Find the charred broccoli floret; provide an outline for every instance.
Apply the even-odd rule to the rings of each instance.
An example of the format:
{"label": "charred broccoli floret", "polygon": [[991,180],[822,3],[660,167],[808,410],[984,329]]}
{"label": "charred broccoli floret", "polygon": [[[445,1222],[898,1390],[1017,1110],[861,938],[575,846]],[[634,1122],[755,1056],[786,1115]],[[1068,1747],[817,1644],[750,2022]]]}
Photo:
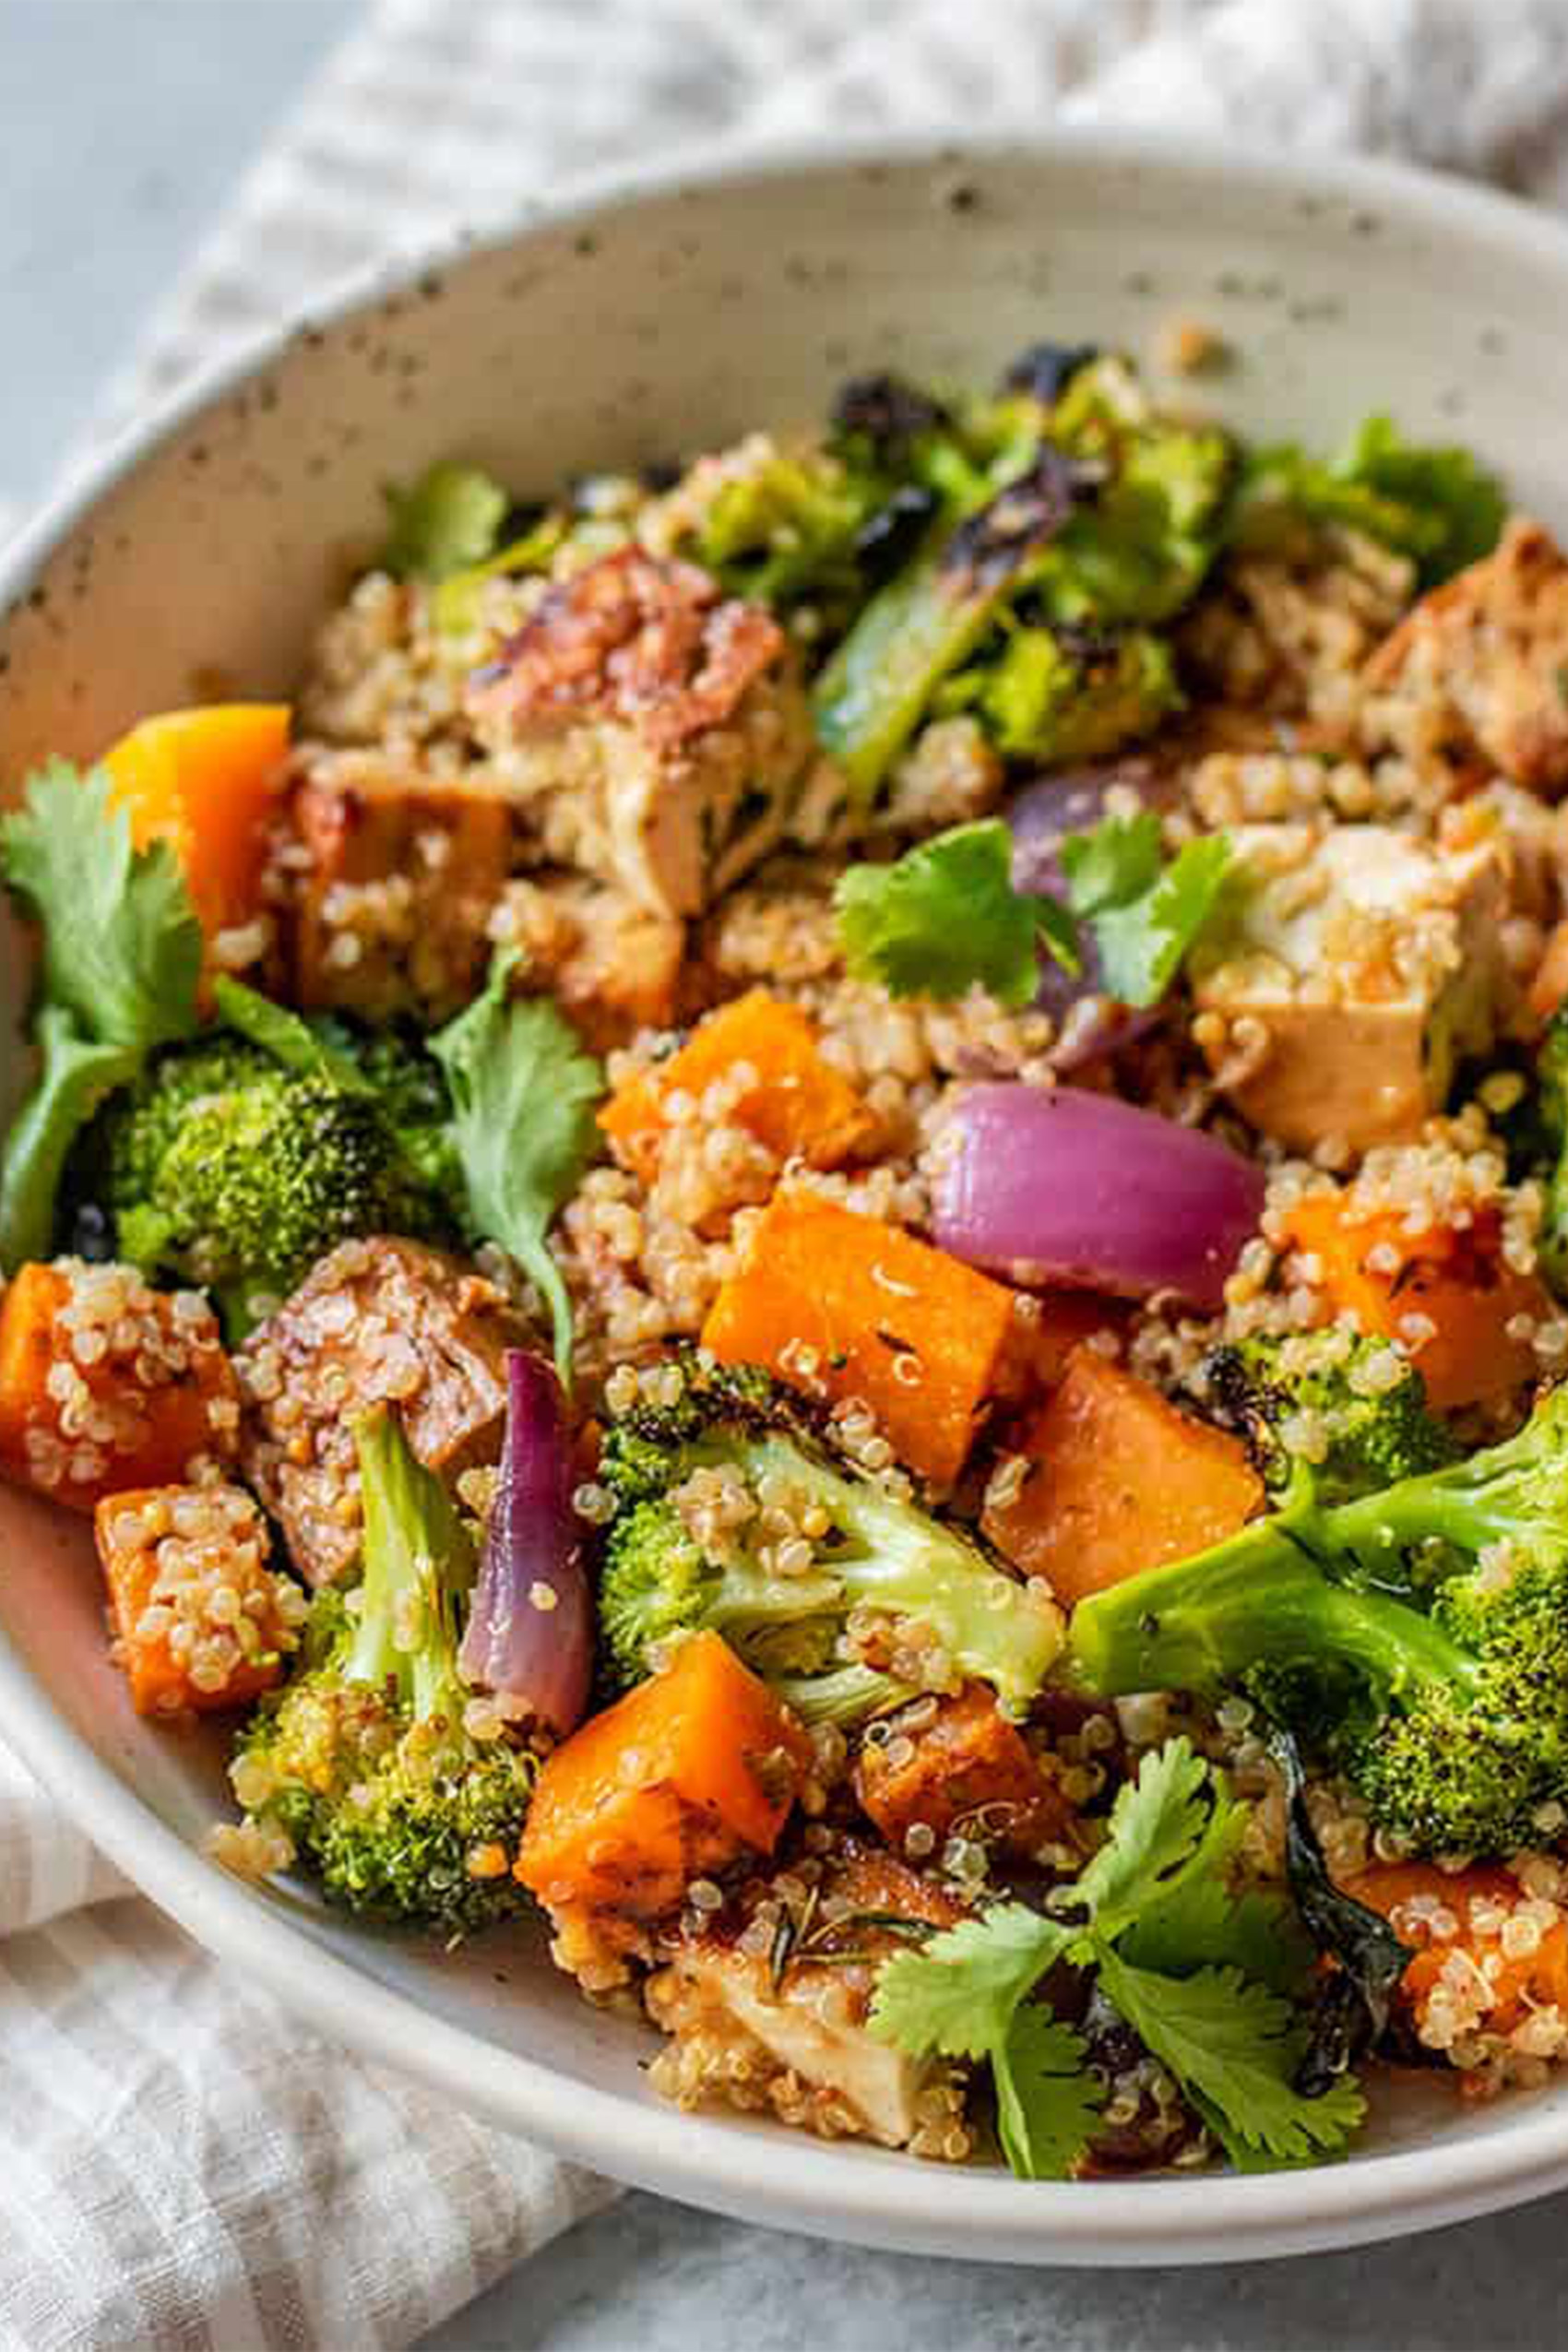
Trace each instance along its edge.
{"label": "charred broccoli floret", "polygon": [[413,1457],[394,1414],[383,1409],[360,1422],[356,1434],[363,1497],[363,1578],[355,1594],[324,1593],[314,1605],[301,1669],[279,1695],[267,1701],[242,1737],[231,1772],[236,1793],[251,1820],[279,1827],[330,1900],[373,1916],[451,1935],[469,1932],[522,1909],[526,1899],[509,1872],[538,1769],[535,1756],[502,1737],[478,1741],[465,1727],[470,1694],[457,1669],[461,1618],[472,1586],[475,1557],[466,1530],[440,1480]]}
{"label": "charred broccoli floret", "polygon": [[[818,733],[862,806],[873,800],[884,777],[923,719],[956,695],[991,727],[1004,754],[1057,760],[1108,747],[1153,724],[1176,699],[1169,652],[1145,632],[1172,618],[1195,592],[1216,551],[1233,451],[1223,433],[1187,431],[1156,416],[1124,361],[1077,357],[1066,374],[1014,370],[992,402],[968,402],[918,440],[922,480],[936,500],[932,519],[909,564],[866,606],[820,675],[814,693]],[[1133,630],[1115,659],[1075,659],[1069,632]]]}
{"label": "charred broccoli floret", "polygon": [[756,1368],[718,1369],[690,1356],[661,1372],[661,1383],[682,1392],[672,1403],[638,1403],[611,1420],[599,1475],[615,1503],[600,1586],[600,1619],[613,1677],[624,1687],[654,1671],[661,1645],[690,1631],[716,1630],[807,1718],[852,1723],[911,1693],[896,1670],[900,1649],[940,1658],[953,1677],[986,1680],[1007,1706],[1021,1710],[1037,1693],[1062,1641],[1054,1607],[1005,1572],[965,1536],[837,1457],[796,1401]]}
{"label": "charred broccoli floret", "polygon": [[1209,1693],[1243,1685],[1300,1732],[1365,1795],[1376,1821],[1428,1852],[1506,1853],[1540,1836],[1542,1809],[1568,1801],[1568,1387],[1548,1394],[1517,1436],[1448,1467],[1325,1508],[1302,1471],[1282,1510],[1194,1558],[1138,1574],[1081,1604],[1073,1618],[1065,1673],[1079,1688],[1105,1697],[1151,1688]]}
{"label": "charred broccoli floret", "polygon": [[1421,1373],[1412,1364],[1391,1370],[1388,1343],[1333,1328],[1278,1338],[1259,1336],[1213,1349],[1202,1366],[1209,1401],[1246,1436],[1272,1488],[1285,1486],[1297,1461],[1311,1466],[1317,1502],[1329,1505],[1443,1467],[1456,1459],[1461,1450],[1448,1427],[1431,1411]]}

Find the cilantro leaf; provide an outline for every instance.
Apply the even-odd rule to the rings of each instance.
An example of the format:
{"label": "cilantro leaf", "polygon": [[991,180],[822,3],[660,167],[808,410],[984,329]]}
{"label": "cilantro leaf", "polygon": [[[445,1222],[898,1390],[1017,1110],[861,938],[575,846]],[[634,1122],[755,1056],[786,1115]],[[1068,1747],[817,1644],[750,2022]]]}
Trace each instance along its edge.
{"label": "cilantro leaf", "polygon": [[1210,1823],[1211,1767],[1182,1736],[1144,1754],[1136,1780],[1123,1785],[1113,1806],[1108,1838],[1075,1882],[1071,1892],[1089,1912],[1096,1939],[1113,1939],[1137,1917],[1197,1851]]}
{"label": "cilantro leaf", "polygon": [[1158,1003],[1171,986],[1185,956],[1212,915],[1231,865],[1230,843],[1222,832],[1188,842],[1170,863],[1161,868],[1159,818],[1148,810],[1130,818],[1108,817],[1093,828],[1064,839],[1059,852],[1073,913],[1091,921],[1106,989],[1120,1003],[1141,1009]]}
{"label": "cilantro leaf", "polygon": [[1282,2163],[1306,2162],[1342,2151],[1362,2119],[1365,2104],[1354,2078],[1343,2075],[1321,2097],[1304,2097],[1291,2080],[1305,2040],[1291,2005],[1260,1984],[1246,1981],[1234,1967],[1206,1968],[1181,1979],[1134,1967],[1109,1948],[1099,1954],[1099,1987],[1111,2004],[1212,2122],[1224,2145]]}
{"label": "cilantro leaf", "polygon": [[543,999],[510,1001],[507,984],[517,961],[515,952],[497,956],[485,988],[470,1005],[429,1040],[430,1050],[445,1071],[453,1102],[453,1127],[475,1229],[516,1258],[544,1296],[552,1318],[555,1361],[564,1384],[569,1382],[572,1337],[571,1303],[545,1236],[555,1215],[574,1191],[599,1142],[593,1111],[604,1090],[600,1064],[583,1051],[573,1029],[552,1004]]}
{"label": "cilantro leaf", "polygon": [[978,983],[1006,1006],[1020,1007],[1032,1001],[1039,984],[1039,942],[1072,972],[1079,969],[1075,927],[1067,909],[1050,897],[1019,893],[1012,886],[1012,836],[1002,819],[987,819],[953,827],[917,846],[891,865],[857,864],[841,875],[834,897],[847,967],[854,977],[881,982],[892,995],[953,999]]}
{"label": "cilantro leaf", "polygon": [[178,861],[165,842],[135,849],[128,814],[113,802],[111,779],[100,769],[84,776],[57,759],[30,779],[22,806],[0,823],[0,877],[41,927],[42,950],[33,1028],[41,1072],[10,1130],[0,1162],[0,1264],[8,1269],[50,1252],[62,1179],[75,1138],[110,1092],[136,1077],[151,1050],[194,1031],[202,947],[200,927]]}
{"label": "cilantro leaf", "polygon": [[1068,885],[1068,902],[1073,913],[1088,920],[1143,895],[1158,880],[1161,863],[1161,825],[1157,813],[1144,810],[1129,817],[1107,816],[1093,827],[1063,837],[1058,854]]}
{"label": "cilantro leaf", "polygon": [[481,469],[446,460],[435,464],[406,489],[389,487],[385,493],[392,520],[381,562],[396,577],[436,583],[487,560],[493,552],[511,502],[503,487]]}
{"label": "cilantro leaf", "polygon": [[1289,1898],[1268,1890],[1231,1893],[1229,1878],[1248,1823],[1248,1809],[1217,1788],[1208,1824],[1188,1861],[1142,1907],[1117,1942],[1123,1958],[1142,1968],[1180,1978],[1206,1966],[1231,1966],[1288,1998],[1306,1990],[1315,1954]]}
{"label": "cilantro leaf", "polygon": [[0,876],[42,927],[42,997],[72,1012],[84,1037],[140,1052],[194,1032],[202,945],[200,927],[174,850],[162,841],[134,849],[129,814],[113,803],[112,779],[100,768],[83,775],[64,760],[53,760],[30,779],[22,807],[0,823]]}
{"label": "cilantro leaf", "polygon": [[1039,2003],[1028,2002],[1018,2010],[1002,2044],[991,2053],[999,2136],[1011,2170],[1022,2180],[1070,2178],[1100,2119],[1103,2097],[1086,2071],[1087,2046],[1082,2037]]}
{"label": "cilantro leaf", "polygon": [[1041,1977],[1063,1954],[1077,1931],[1016,1903],[994,1907],[929,1940],[921,1950],[897,1953],[881,1968],[870,2013],[870,2031],[917,2057],[934,2055],[979,2058],[992,2054],[1004,2043],[1016,2011]]}

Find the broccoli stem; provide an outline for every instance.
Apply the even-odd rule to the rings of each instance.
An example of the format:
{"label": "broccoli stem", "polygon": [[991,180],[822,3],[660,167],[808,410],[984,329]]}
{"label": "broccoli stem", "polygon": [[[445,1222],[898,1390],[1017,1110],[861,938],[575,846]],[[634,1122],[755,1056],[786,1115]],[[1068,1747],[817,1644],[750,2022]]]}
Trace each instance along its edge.
{"label": "broccoli stem", "polygon": [[470,1539],[441,1480],[413,1455],[396,1414],[385,1408],[362,1418],[355,1427],[363,1513],[362,1605],[344,1663],[346,1678],[385,1689],[390,1683],[415,1721],[445,1720],[454,1730],[460,1725],[466,1695],[457,1665],[457,1600],[471,1588],[476,1566]]}
{"label": "broccoli stem", "polygon": [[832,1724],[843,1728],[858,1725],[921,1695],[914,1688],[864,1665],[851,1664],[817,1675],[771,1677],[771,1688],[808,1725]]}
{"label": "broccoli stem", "polygon": [[1343,1503],[1323,1515],[1323,1527],[1332,1553],[1349,1556],[1369,1572],[1397,1569],[1406,1553],[1435,1540],[1473,1557],[1489,1545],[1514,1536],[1527,1539],[1541,1529],[1541,1498],[1534,1487],[1544,1465],[1538,1461],[1533,1421],[1517,1437],[1433,1472],[1403,1479],[1384,1490]]}
{"label": "broccoli stem", "polygon": [[1420,1685],[1474,1686],[1476,1661],[1423,1613],[1388,1596],[1334,1583],[1315,1552],[1320,1539],[1334,1543],[1338,1513],[1285,1512],[1261,1521],[1193,1558],[1141,1573],[1083,1601],[1073,1615],[1064,1669],[1068,1681],[1103,1697],[1166,1688],[1212,1695],[1257,1666],[1338,1660],[1356,1667],[1376,1689],[1407,1691]]}
{"label": "broccoli stem", "polygon": [[868,1481],[851,1480],[808,1458],[790,1440],[766,1438],[700,1443],[690,1448],[690,1466],[735,1462],[754,1484],[773,1474],[782,1485],[805,1485],[826,1510],[843,1542],[826,1555],[824,1563],[840,1583],[846,1610],[861,1604],[928,1628],[952,1664],[964,1674],[991,1682],[1004,1702],[1022,1708],[1035,1696],[1061,1645],[1059,1617],[1026,1586],[999,1570],[985,1554],[936,1521]]}
{"label": "broccoli stem", "polygon": [[936,686],[966,661],[1014,585],[1006,580],[967,589],[944,573],[938,552],[929,552],[872,600],[823,672],[814,693],[818,739],[848,779],[853,802],[863,808],[913,732]]}
{"label": "broccoli stem", "polygon": [[77,1137],[107,1097],[137,1075],[143,1057],[133,1050],[84,1039],[71,1012],[56,1003],[45,1003],[38,1016],[33,1035],[42,1059],[40,1075],[10,1130],[0,1168],[0,1267],[9,1274],[26,1261],[48,1257],[53,1246],[57,1205],[67,1158]]}

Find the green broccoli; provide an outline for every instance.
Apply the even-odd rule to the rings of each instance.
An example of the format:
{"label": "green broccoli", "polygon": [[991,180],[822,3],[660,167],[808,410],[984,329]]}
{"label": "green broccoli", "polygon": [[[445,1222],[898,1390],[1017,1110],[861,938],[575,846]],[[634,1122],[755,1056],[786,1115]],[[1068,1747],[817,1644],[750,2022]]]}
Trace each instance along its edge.
{"label": "green broccoli", "polygon": [[1255,1337],[1211,1350],[1202,1368],[1208,1396],[1224,1417],[1245,1435],[1271,1486],[1286,1485],[1296,1460],[1311,1464],[1317,1502],[1330,1505],[1453,1463],[1461,1450],[1450,1429],[1430,1410],[1422,1374],[1411,1364],[1387,1377],[1390,1354],[1386,1342],[1330,1328],[1279,1338]]}
{"label": "green broccoli", "polygon": [[1554,1013],[1537,1049],[1535,1090],[1529,1099],[1535,1111],[1533,1142],[1540,1154],[1546,1196],[1538,1247],[1541,1270],[1555,1291],[1568,1293],[1568,1006]]}
{"label": "green broccoli", "polygon": [[1171,647],[1149,630],[1090,633],[1010,624],[999,632],[995,647],[981,647],[974,663],[941,686],[932,707],[941,714],[968,708],[980,718],[990,738],[1005,756],[1052,765],[1099,759],[1149,732],[1183,702]]}
{"label": "green broccoli", "polygon": [[[625,1687],[654,1671],[660,1645],[692,1630],[715,1629],[807,1718],[853,1723],[912,1693],[884,1671],[887,1651],[920,1632],[958,1674],[989,1681],[1007,1706],[1021,1712],[1039,1690],[1061,1644],[1058,1612],[957,1531],[836,1456],[800,1404],[754,1367],[714,1368],[691,1355],[679,1360],[680,1400],[667,1404],[636,1403],[609,1423],[599,1474],[614,1503],[599,1591],[600,1620],[612,1678]],[[808,1528],[809,1561],[787,1566],[766,1513],[778,1506]],[[701,1492],[703,1473],[719,1500],[706,1515]],[[873,1618],[892,1636],[881,1644],[870,1631]],[[849,1621],[863,1611],[867,1639]]]}
{"label": "green broccoli", "polygon": [[518,1912],[527,1901],[510,1871],[538,1770],[536,1756],[502,1737],[478,1741],[465,1726],[469,1695],[458,1671],[459,1616],[467,1607],[476,1568],[470,1539],[441,1481],[413,1457],[395,1414],[382,1408],[355,1429],[363,1497],[363,1580],[353,1595],[326,1591],[314,1605],[300,1670],[280,1693],[266,1701],[239,1740],[231,1777],[250,1819],[280,1828],[330,1900],[377,1918],[458,1936]]}
{"label": "green broccoli", "polygon": [[1376,1821],[1427,1852],[1506,1853],[1540,1836],[1542,1809],[1568,1801],[1568,1387],[1546,1395],[1517,1435],[1467,1459],[1335,1505],[1322,1504],[1302,1469],[1280,1511],[1195,1557],[1136,1575],[1083,1603],[1073,1617],[1065,1672],[1074,1686],[1103,1697],[1152,1688],[1209,1694],[1240,1684],[1296,1728],[1363,1793]]}
{"label": "green broccoli", "polygon": [[1313,552],[1330,525],[1351,529],[1414,560],[1421,587],[1430,588],[1490,552],[1501,534],[1508,503],[1498,481],[1462,446],[1423,446],[1406,443],[1388,417],[1376,415],[1366,418],[1343,449],[1329,460],[1313,458],[1294,443],[1253,449],[1241,470],[1227,529],[1229,540],[1247,553],[1283,556]]}
{"label": "green broccoli", "polygon": [[[815,683],[817,732],[862,806],[872,801],[893,762],[955,679],[967,678],[958,694],[997,727],[1000,748],[1039,757],[1034,730],[1073,745],[1075,732],[1048,633],[1154,625],[1170,620],[1194,594],[1216,551],[1232,463],[1231,443],[1218,431],[1192,432],[1156,418],[1125,362],[1095,357],[1035,392],[1016,375],[996,400],[961,407],[945,435],[928,432],[921,445],[922,479],[937,496],[936,514],[911,561],[864,608]],[[1136,640],[1110,682],[1090,665],[1080,683],[1100,690],[1100,707],[1083,728],[1091,742],[1108,724],[1107,699],[1122,725],[1130,702],[1141,727],[1174,697],[1169,662],[1154,665],[1146,641]],[[996,659],[1005,671],[997,681],[972,675]]]}
{"label": "green broccoli", "polygon": [[223,1030],[156,1055],[137,1083],[107,1104],[83,1145],[69,1188],[75,1203],[90,1202],[113,1217],[118,1252],[150,1276],[172,1277],[213,1289],[232,1339],[243,1337],[267,1299],[285,1295],[323,1253],[350,1236],[386,1229],[436,1241],[451,1238],[458,1220],[462,1183],[446,1128],[422,1114],[436,1105],[411,1050],[390,1039],[365,1051],[360,1071],[339,1069],[329,1040],[315,1044],[298,1017],[256,999],[268,1029],[277,1015],[291,1062],[249,1038]]}

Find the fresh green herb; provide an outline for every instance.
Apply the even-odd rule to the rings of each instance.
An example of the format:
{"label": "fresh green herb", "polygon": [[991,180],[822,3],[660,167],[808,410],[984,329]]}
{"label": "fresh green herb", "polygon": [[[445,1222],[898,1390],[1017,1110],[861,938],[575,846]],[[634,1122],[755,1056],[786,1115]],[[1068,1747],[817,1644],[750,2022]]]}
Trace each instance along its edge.
{"label": "fresh green herb", "polygon": [[987,819],[952,828],[914,848],[891,865],[856,864],[841,875],[835,894],[839,932],[850,973],[882,982],[893,995],[953,999],[978,983],[1006,1005],[1029,1004],[1039,985],[1039,941],[1071,971],[1079,968],[1075,925],[1057,900],[1017,893],[1011,881],[1011,835],[1001,819]]}
{"label": "fresh green herb", "polygon": [[570,1378],[572,1324],[565,1286],[545,1239],[552,1218],[576,1187],[598,1142],[593,1111],[604,1090],[600,1065],[582,1050],[574,1030],[552,1004],[544,1000],[511,1001],[508,981],[518,959],[513,951],[496,956],[486,987],[469,1006],[430,1039],[430,1049],[445,1073],[453,1103],[453,1128],[463,1167],[471,1220],[478,1232],[510,1252],[544,1296],[552,1318],[556,1366],[564,1384]]}
{"label": "fresh green herb", "polygon": [[1107,992],[1127,1005],[1146,1008],[1162,999],[1217,905],[1232,861],[1229,837],[1218,833],[1192,842],[1162,868],[1159,818],[1146,812],[1129,819],[1111,818],[1062,844],[1062,863],[1069,884],[1069,903],[1016,890],[1011,879],[1011,836],[1002,819],[987,819],[949,829],[919,845],[891,865],[855,864],[841,876],[835,895],[839,933],[849,970],[857,977],[881,982],[892,995],[953,999],[977,984],[1012,1008],[1031,1003],[1039,984],[1039,944],[1070,973],[1081,971],[1078,921],[1090,924]]}
{"label": "fresh green herb", "polygon": [[1050,1916],[1006,1903],[884,1963],[872,2006],[872,2032],[919,2057],[939,2054],[984,2060],[991,2065],[1004,2153],[1022,2177],[1064,2177],[1075,2168],[1093,2134],[1099,2105],[1082,2039],[1054,2020],[1038,1994],[1042,1978],[1062,1966],[1096,1974],[1101,1993],[1174,2076],[1190,2102],[1239,2164],[1294,2163],[1342,2149],[1361,2118],[1360,2091],[1348,2073],[1314,2097],[1302,2094],[1294,2079],[1310,2037],[1298,2003],[1310,1957],[1278,1897],[1229,1895],[1228,1877],[1245,1817],[1206,1761],[1180,1738],[1145,1757],[1137,1778],[1119,1794],[1106,1843],[1074,1884],[1060,1890]]}
{"label": "fresh green herb", "polygon": [[474,626],[480,612],[480,591],[489,579],[545,571],[570,530],[566,515],[552,510],[495,552],[442,578],[434,594],[433,608],[436,627],[444,633],[457,634]]}
{"label": "fresh green herb", "polygon": [[225,1025],[274,1059],[279,1064],[299,1075],[326,1077],[343,1093],[371,1096],[376,1090],[348,1053],[339,1050],[330,1037],[310,1024],[296,1012],[225,974],[214,981],[215,1009]]}
{"label": "fresh green herb", "polygon": [[1230,537],[1244,548],[1268,552],[1307,527],[1337,522],[1415,559],[1422,587],[1431,587],[1490,552],[1501,533],[1507,504],[1500,485],[1463,446],[1421,447],[1406,442],[1387,416],[1367,418],[1342,451],[1330,460],[1315,459],[1292,443],[1255,449],[1243,469],[1229,523]]}
{"label": "fresh green herb", "polygon": [[1145,812],[1129,819],[1107,818],[1092,830],[1064,840],[1061,854],[1072,911],[1092,923],[1106,990],[1120,1003],[1141,1009],[1158,1004],[1170,988],[1186,956],[1214,913],[1232,864],[1229,838],[1221,832],[1189,841],[1168,865],[1160,866],[1160,822],[1153,812]]}
{"label": "fresh green herb", "polygon": [[384,567],[397,577],[435,584],[492,557],[511,502],[503,487],[481,469],[451,461],[435,463],[407,489],[388,488],[386,494],[392,521],[381,558]]}
{"label": "fresh green herb", "polygon": [[42,928],[42,961],[33,1035],[42,1058],[40,1076],[11,1130],[0,1167],[0,1263],[7,1268],[49,1252],[62,1172],[74,1138],[110,1092],[136,1077],[152,1049],[194,1032],[202,945],[200,927],[173,850],[160,841],[137,850],[127,813],[113,803],[111,779],[100,769],[86,775],[57,759],[30,779],[22,807],[0,824],[0,877]]}

